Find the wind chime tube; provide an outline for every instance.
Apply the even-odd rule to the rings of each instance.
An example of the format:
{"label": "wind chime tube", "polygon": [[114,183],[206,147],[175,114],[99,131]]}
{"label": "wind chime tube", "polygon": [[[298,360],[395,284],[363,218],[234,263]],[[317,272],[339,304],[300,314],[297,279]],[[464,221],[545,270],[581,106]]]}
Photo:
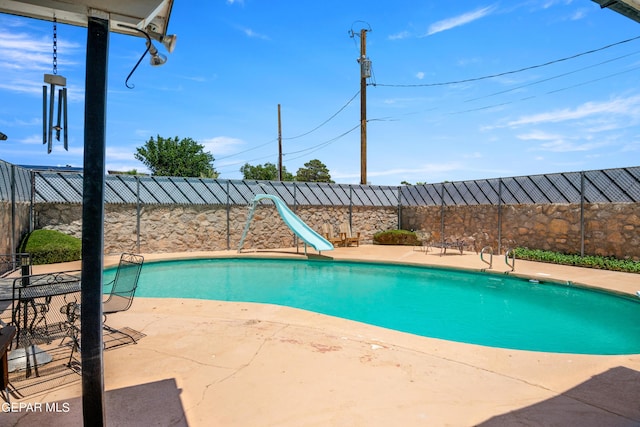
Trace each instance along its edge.
{"label": "wind chime tube", "polygon": [[64,148],[67,152],[68,150],[68,142],[67,121],[67,89],[66,87],[62,89],[63,101],[63,106],[64,112],[63,116],[64,124],[63,122],[64,136]]}
{"label": "wind chime tube", "polygon": [[47,90],[47,86],[43,84],[43,144],[47,144],[47,94],[48,96]]}
{"label": "wind chime tube", "polygon": [[49,101],[49,122],[50,126],[48,128],[48,141],[47,152],[51,154],[52,148],[52,137],[53,125],[52,127],[53,121],[54,107],[55,89],[55,85],[51,83],[50,88],[51,95]]}
{"label": "wind chime tube", "polygon": [[63,90],[59,88],[58,93],[58,100],[57,119],[57,123],[55,127],[56,133],[56,141],[60,141],[61,122],[62,110],[62,94]]}

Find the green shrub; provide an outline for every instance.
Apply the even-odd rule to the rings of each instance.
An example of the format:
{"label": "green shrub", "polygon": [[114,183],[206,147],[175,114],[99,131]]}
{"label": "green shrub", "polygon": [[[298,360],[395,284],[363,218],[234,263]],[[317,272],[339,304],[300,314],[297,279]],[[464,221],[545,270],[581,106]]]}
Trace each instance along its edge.
{"label": "green shrub", "polygon": [[389,245],[406,245],[413,246],[420,245],[421,243],[417,236],[415,232],[411,231],[403,230],[387,230],[374,234],[373,239],[374,244]]}
{"label": "green shrub", "polygon": [[517,258],[521,259],[559,264],[602,269],[609,270],[636,273],[640,273],[640,262],[631,260],[623,260],[611,257],[593,256],[582,256],[575,254],[566,254],[555,252],[536,249],[532,249],[519,247],[514,250]]}
{"label": "green shrub", "polygon": [[32,264],[36,265],[49,264],[63,262],[76,261],[81,259],[81,240],[54,230],[42,230],[35,230],[26,236],[22,241],[19,247],[19,252],[28,252],[31,256]]}

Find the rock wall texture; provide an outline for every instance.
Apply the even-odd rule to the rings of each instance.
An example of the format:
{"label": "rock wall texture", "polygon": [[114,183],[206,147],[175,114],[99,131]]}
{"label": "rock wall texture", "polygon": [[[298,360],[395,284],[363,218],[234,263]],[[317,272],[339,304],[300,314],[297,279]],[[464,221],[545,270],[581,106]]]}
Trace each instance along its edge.
{"label": "rock wall texture", "polygon": [[[19,202],[15,204],[15,214],[13,228],[12,227],[12,206],[10,202],[0,202],[0,219],[2,226],[2,233],[0,233],[0,253],[5,254],[16,253],[16,249],[20,243],[23,236],[29,232],[30,216],[30,204]],[[16,231],[14,236],[12,236],[12,230]]]}
{"label": "rock wall texture", "polygon": [[[361,233],[363,243],[371,243],[374,234],[379,231],[400,228],[419,231],[424,238],[439,241],[445,238],[464,240],[468,248],[478,250],[489,245],[495,250],[519,246],[570,253],[580,253],[583,239],[585,254],[640,260],[640,203],[611,203],[607,204],[585,204],[584,209],[584,228],[581,227],[580,205],[576,204],[445,206],[402,207],[399,224],[397,207],[351,207],[303,206],[297,206],[295,210],[299,217],[318,232],[324,223],[332,224],[337,235],[339,224],[351,220],[353,231]],[[177,205],[144,205],[138,213],[136,205],[107,205],[105,215],[105,253],[110,254],[126,251],[153,252],[191,251],[237,249],[248,214],[247,206]],[[261,205],[257,208],[243,248],[267,249],[293,245],[293,234],[281,219],[273,205]],[[36,209],[36,228],[55,229],[74,236],[81,237],[82,213],[81,206],[68,204],[37,204]],[[10,211],[5,205],[0,212],[4,224],[10,224]],[[28,218],[28,208],[23,211],[21,206],[21,218]]]}
{"label": "rock wall texture", "polygon": [[496,206],[459,206],[441,207],[437,206],[402,208],[402,224],[405,229],[419,230],[428,238],[439,241],[445,238],[464,240],[472,248],[478,251],[485,246],[492,246],[496,252],[499,239],[502,249],[518,246],[576,254],[581,253],[582,237],[584,232],[584,254],[589,255],[613,256],[617,258],[640,260],[640,203],[610,203],[606,204],[585,204],[584,209],[584,227],[581,227],[581,210],[579,204],[516,205]]}
{"label": "rock wall texture", "polygon": [[[138,214],[136,205],[105,205],[105,254],[111,254],[129,251],[153,253],[235,249],[239,244],[249,212],[247,206],[230,206],[194,205],[148,205],[141,208]],[[353,207],[350,216],[349,207],[296,206],[296,214],[316,231],[321,231],[324,223],[332,224],[337,236],[339,224],[348,222],[351,215],[352,232],[361,232],[362,243],[371,243],[375,232],[398,228],[397,208],[373,208]],[[243,248],[264,249],[293,246],[295,236],[282,220],[273,204],[257,206]],[[37,204],[36,228],[54,229],[76,237],[81,237],[82,219],[82,206],[66,204]]]}

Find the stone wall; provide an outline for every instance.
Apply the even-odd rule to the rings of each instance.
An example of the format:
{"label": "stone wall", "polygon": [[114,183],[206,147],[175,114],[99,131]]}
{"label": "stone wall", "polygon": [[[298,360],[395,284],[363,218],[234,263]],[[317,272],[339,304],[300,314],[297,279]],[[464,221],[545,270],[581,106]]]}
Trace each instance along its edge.
{"label": "stone wall", "polygon": [[[438,241],[442,240],[442,229],[444,225],[444,237],[465,240],[471,248],[478,250],[485,246],[492,246],[495,252],[498,248],[498,238],[501,237],[501,249],[518,246],[576,254],[580,254],[582,234],[580,216],[580,204],[557,204],[533,205],[480,206],[420,207],[402,207],[402,228],[420,230],[428,238]],[[585,204],[584,209],[584,247],[585,255],[613,256],[617,258],[640,260],[640,203],[610,203],[608,204]]]}
{"label": "stone wall", "polygon": [[[117,205],[107,204],[105,208],[105,254],[112,254],[128,251],[152,253],[234,249],[238,247],[249,211],[246,206],[232,206],[227,210],[227,206],[197,205],[147,205],[140,208],[139,223],[139,235],[140,245],[138,249],[138,220],[136,205]],[[280,217],[274,205],[263,204],[257,207],[243,247],[261,249],[293,246],[293,234]],[[82,209],[80,205],[62,204],[37,204],[36,228],[54,229],[76,237],[81,238],[82,218]],[[371,243],[375,232],[398,228],[397,208],[375,208],[353,207],[351,213],[352,231],[361,233],[362,243]],[[332,224],[337,236],[340,223],[349,221],[349,207],[297,206],[295,210],[297,215],[315,230],[320,231],[324,223]]]}
{"label": "stone wall", "polygon": [[[0,253],[5,254],[14,253],[19,245],[23,236],[29,232],[30,216],[30,203],[19,202],[15,204],[15,209],[14,228],[11,224],[12,218],[12,206],[10,202],[0,202],[0,219],[2,226],[0,234]],[[12,230],[15,230],[15,234],[12,240]]]}
{"label": "stone wall", "polygon": [[[499,237],[502,249],[519,246],[570,253],[581,253],[580,205],[574,204],[557,204],[533,205],[477,206],[437,206],[401,207],[401,228],[419,231],[424,237],[437,241],[442,240],[442,226],[446,238],[465,240],[472,251],[489,245],[497,252]],[[135,205],[108,205],[105,209],[105,253],[112,254],[124,251],[162,252],[237,249],[248,214],[247,206],[222,206],[200,205],[145,205],[140,210],[140,247],[138,248],[138,219]],[[640,260],[640,204],[635,203],[586,204],[584,208],[584,249],[586,255],[599,255]],[[324,223],[332,224],[337,235],[339,223],[351,221],[353,231],[362,233],[363,243],[372,243],[373,234],[379,231],[398,228],[398,216],[396,207],[353,207],[350,216],[349,207],[296,206],[296,213],[315,230],[321,230]],[[281,219],[274,205],[263,204],[257,208],[243,248],[267,249],[293,245],[293,234]],[[37,204],[36,228],[55,229],[81,238],[81,206],[66,204]]]}

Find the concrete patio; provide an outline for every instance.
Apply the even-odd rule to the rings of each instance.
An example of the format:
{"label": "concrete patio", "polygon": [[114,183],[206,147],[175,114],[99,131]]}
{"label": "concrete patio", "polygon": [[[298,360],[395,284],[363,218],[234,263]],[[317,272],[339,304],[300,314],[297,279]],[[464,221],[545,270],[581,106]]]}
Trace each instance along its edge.
{"label": "concrete patio", "polygon": [[[491,348],[422,337],[282,306],[198,300],[136,298],[131,310],[110,317],[111,326],[130,327],[147,335],[135,345],[127,345],[104,353],[105,394],[108,424],[115,426],[401,426],[488,426],[521,425],[640,426],[640,355],[600,356],[531,352]],[[81,386],[78,382],[14,402],[14,407],[3,406],[2,426],[66,426],[82,424]],[[439,256],[439,252],[423,252],[419,248],[364,245],[358,248],[338,248],[321,256],[345,259],[438,265],[479,270],[485,267],[477,254],[469,252]],[[569,281],[635,295],[640,288],[639,275],[528,262],[517,260],[515,275]],[[186,257],[237,256],[235,251],[146,255],[146,260]],[[304,257],[291,248],[275,251],[245,252],[241,256]],[[496,256],[493,269],[500,274],[510,269]],[[117,262],[117,257],[106,257],[108,266]],[[74,265],[56,265],[47,268],[66,269]]]}

